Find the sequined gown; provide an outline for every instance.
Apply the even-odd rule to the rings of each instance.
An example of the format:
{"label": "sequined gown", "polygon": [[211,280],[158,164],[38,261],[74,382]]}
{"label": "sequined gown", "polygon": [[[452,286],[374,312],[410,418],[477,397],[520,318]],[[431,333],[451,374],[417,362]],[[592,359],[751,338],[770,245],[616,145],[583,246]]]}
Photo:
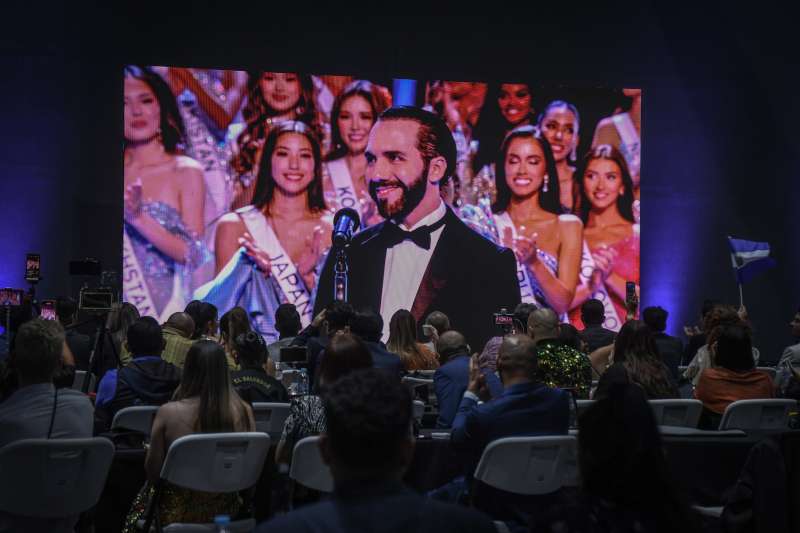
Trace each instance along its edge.
{"label": "sequined gown", "polygon": [[[143,274],[159,319],[168,317],[173,312],[183,311],[188,300],[191,272],[208,259],[210,255],[199,236],[195,235],[184,223],[177,209],[164,202],[156,201],[143,204],[142,211],[169,232],[187,243],[187,251],[184,263],[180,264],[159,250],[132,226],[126,223],[124,229],[130,240],[136,259]],[[125,292],[122,299],[129,301]]]}

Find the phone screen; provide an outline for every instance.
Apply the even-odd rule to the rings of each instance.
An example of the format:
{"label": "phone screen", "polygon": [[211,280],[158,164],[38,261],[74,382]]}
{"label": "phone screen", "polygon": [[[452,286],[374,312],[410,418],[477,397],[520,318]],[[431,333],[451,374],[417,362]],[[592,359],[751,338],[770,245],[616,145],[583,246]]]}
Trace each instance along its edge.
{"label": "phone screen", "polygon": [[632,301],[635,299],[636,293],[636,284],[633,282],[630,281],[626,282],[626,301]]}
{"label": "phone screen", "polygon": [[40,256],[41,255],[37,254],[30,253],[26,255],[25,281],[38,281],[41,279],[40,274]]}
{"label": "phone screen", "polygon": [[41,303],[40,318],[47,320],[56,320],[55,302],[51,300],[46,300]]}

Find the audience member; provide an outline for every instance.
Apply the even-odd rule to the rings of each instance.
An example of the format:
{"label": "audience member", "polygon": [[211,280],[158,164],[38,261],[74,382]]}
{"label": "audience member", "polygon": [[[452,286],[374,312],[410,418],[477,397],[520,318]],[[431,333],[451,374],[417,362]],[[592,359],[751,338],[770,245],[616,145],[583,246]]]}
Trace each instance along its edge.
{"label": "audience member", "polygon": [[[181,381],[173,400],[160,407],[153,422],[152,435],[145,461],[147,482],[136,498],[125,523],[124,533],[139,531],[135,524],[144,514],[171,444],[180,437],[197,433],[241,432],[254,431],[255,425],[251,408],[241,400],[233,389],[224,350],[220,344],[210,340],[199,340],[193,344],[187,355]],[[162,527],[175,522],[210,523],[218,514],[236,515],[242,505],[238,492],[220,494],[192,491],[165,483],[159,502],[159,517]]]}
{"label": "audience member", "polygon": [[[800,392],[800,383],[794,383],[793,375],[794,375],[793,369],[800,371],[800,306],[789,324],[791,330],[791,334],[798,343],[787,347],[784,351],[777,366],[776,384],[781,393],[785,395],[790,387],[797,392]],[[790,398],[796,396],[786,396]],[[797,394],[799,400],[800,394]]]}
{"label": "audience member", "polygon": [[58,320],[65,329],[66,342],[75,360],[75,364],[76,370],[87,371],[89,368],[89,360],[92,348],[92,339],[87,335],[80,333],[75,326],[77,316],[78,306],[75,300],[71,298],[61,298],[56,301],[56,315]]}
{"label": "audience member", "polygon": [[181,371],[175,366],[163,360],[161,356],[165,343],[160,326],[153,317],[142,317],[128,328],[126,346],[132,357],[130,363],[120,369],[109,370],[100,382],[95,403],[95,428],[97,433],[109,430],[114,416],[121,409],[137,405],[162,405],[171,398],[181,379]]}
{"label": "audience member", "polygon": [[317,392],[321,395],[313,394],[303,395],[292,399],[290,413],[285,422],[281,438],[276,450],[276,461],[289,464],[295,443],[305,437],[318,434],[325,430],[326,421],[321,396],[327,387],[343,376],[355,370],[372,367],[372,357],[364,343],[356,336],[348,332],[340,332],[333,336],[325,349],[325,354],[320,363]]}
{"label": "audience member", "polygon": [[289,403],[289,395],[283,384],[267,373],[265,368],[268,356],[267,346],[261,335],[254,331],[239,334],[235,339],[232,348],[235,362],[240,369],[232,372],[232,383],[241,399],[250,404],[257,402],[266,402]]}
{"label": "audience member", "polygon": [[[499,335],[489,339],[483,349],[478,359],[481,368],[492,372],[496,372],[496,362],[500,345],[502,344],[503,336]],[[528,318],[531,312],[538,308],[532,303],[522,302],[515,307],[514,314],[514,326],[511,332],[523,334],[527,333]]]}
{"label": "audience member", "polygon": [[380,314],[371,310],[364,310],[354,314],[350,323],[350,331],[361,339],[369,351],[371,355],[373,363],[373,367],[383,369],[399,379],[403,369],[403,365],[399,355],[389,351],[386,346],[381,340],[383,329],[383,320]]}
{"label": "audience member", "polygon": [[339,331],[349,331],[349,325],[354,313],[353,307],[349,303],[341,301],[333,301],[315,317],[311,324],[296,336],[291,345],[306,346],[308,359],[308,375],[311,383],[316,383],[316,373],[320,354],[333,336]]}
{"label": "audience member", "polygon": [[676,382],[679,380],[679,372],[678,367],[680,366],[684,348],[682,342],[679,338],[671,336],[665,333],[667,324],[668,312],[661,307],[648,307],[644,309],[642,314],[644,323],[652,330],[656,345],[661,359],[670,371],[673,378]]}
{"label": "audience member", "polygon": [[687,363],[693,359],[698,349],[706,344],[706,335],[701,326],[705,323],[706,316],[715,308],[717,304],[714,300],[706,299],[701,306],[700,321],[701,327],[693,326],[684,326],[684,332],[688,340],[684,352],[682,360],[682,364]]}
{"label": "audience member", "polygon": [[235,370],[237,366],[234,355],[234,341],[240,335],[252,331],[252,329],[247,312],[244,308],[237,306],[224,313],[220,319],[220,341],[226,353],[226,357],[231,370]]}
{"label": "audience member", "polygon": [[164,339],[165,346],[161,356],[163,360],[176,366],[179,368],[183,368],[186,356],[193,343],[191,339],[194,332],[195,326],[194,321],[188,313],[182,312],[178,312],[172,314],[162,326],[162,335]]}
{"label": "audience member", "polygon": [[273,364],[280,359],[280,349],[284,347],[288,347],[300,332],[301,328],[301,321],[299,313],[294,305],[289,303],[285,303],[278,306],[275,313],[275,328],[279,335],[279,340],[267,345],[269,360]]}
{"label": "audience member", "polygon": [[439,365],[435,353],[417,341],[417,324],[415,318],[408,310],[400,309],[391,317],[389,328],[390,334],[387,343],[387,347],[390,351],[398,354],[403,362],[403,366],[406,371],[425,370],[435,370]]}
{"label": "audience member", "polygon": [[656,422],[645,393],[641,388],[627,384],[616,384],[609,389],[607,396],[593,404],[579,419],[578,446],[578,458],[581,475],[581,490],[575,502],[535,516],[530,531],[540,533],[601,533],[624,532],[671,533],[679,531],[689,533],[697,531],[697,525],[686,502],[676,489],[669,475],[668,468]]}
{"label": "audience member", "polygon": [[648,399],[666,399],[679,397],[677,385],[672,379],[667,367],[660,359],[652,332],[643,322],[636,320],[630,320],[622,326],[614,344],[612,357],[613,362],[601,376],[595,395],[597,399],[605,397],[611,386],[617,383],[633,383],[639,385],[644,391]]}
{"label": "audience member", "polygon": [[[447,428],[451,427],[463,395],[469,383],[470,349],[464,336],[455,330],[451,330],[443,333],[438,339],[437,350],[442,365],[434,373],[434,388],[437,399],[439,414],[436,424],[437,428]],[[502,392],[502,384],[493,372],[483,369],[481,371],[484,376],[492,397],[498,397]]]}
{"label": "audience member", "polygon": [[346,532],[359,531],[382,532],[408,531],[421,532],[492,532],[496,530],[489,519],[475,511],[428,500],[403,486],[401,480],[412,459],[414,447],[411,398],[408,390],[396,380],[379,371],[368,369],[351,373],[327,387],[324,403],[327,424],[320,443],[322,458],[329,466],[334,479],[335,489],[331,498],[275,518],[257,528],[258,533],[301,532]]}
{"label": "audience member", "polygon": [[195,329],[192,335],[192,340],[207,339],[214,340],[217,334],[218,324],[217,325],[218,312],[217,308],[212,304],[200,301],[192,301],[185,307],[185,312],[191,316],[195,325]]}
{"label": "audience member", "polygon": [[131,324],[140,318],[137,308],[128,302],[114,303],[107,317],[106,324],[106,334],[103,340],[102,349],[102,357],[95,356],[93,363],[93,370],[99,382],[107,371],[124,366],[130,361],[131,357],[125,346],[127,331]]}
{"label": "audience member", "polygon": [[[714,365],[710,351],[710,346],[714,344],[719,327],[727,325],[742,325],[749,329],[749,325],[742,319],[738,310],[732,306],[728,305],[717,305],[705,315],[704,323],[703,327],[706,343],[698,349],[695,355],[692,359],[683,375],[686,379],[691,379],[694,386],[697,386],[702,371]],[[756,365],[760,357],[759,351],[754,347],[752,347],[752,357]]]}
{"label": "audience member", "polygon": [[749,331],[744,325],[722,325],[715,330],[711,351],[716,366],[704,370],[701,374],[694,392],[696,398],[702,401],[707,415],[704,426],[716,428],[727,406],[736,400],[769,398],[773,397],[773,385],[769,375],[755,368],[752,355],[752,348]]}
{"label": "audience member", "polygon": [[587,345],[580,336],[580,332],[576,327],[569,323],[561,323],[559,326],[559,341],[572,348],[585,354],[587,350]]}
{"label": "audience member", "polygon": [[588,399],[592,376],[591,371],[591,364],[587,355],[580,351],[565,344],[559,340],[559,318],[553,310],[548,308],[540,308],[530,313],[528,320],[528,334],[536,344],[536,354],[538,362],[537,381],[551,387],[572,390],[578,398]]}
{"label": "audience member", "polygon": [[602,302],[596,299],[587,299],[581,306],[581,319],[585,326],[584,330],[581,331],[581,337],[586,343],[588,348],[588,352],[592,352],[600,348],[614,343],[616,333],[603,327],[603,323],[605,319],[605,309]]}
{"label": "audience member", "polygon": [[442,334],[450,329],[450,324],[449,319],[442,311],[433,311],[425,318],[422,329],[427,341],[423,344],[430,350],[435,352],[438,339]]}
{"label": "audience member", "polygon": [[[92,405],[88,398],[79,392],[69,389],[56,389],[53,384],[53,378],[62,363],[63,353],[67,348],[63,326],[56,321],[33,319],[21,325],[14,338],[13,366],[18,377],[18,387],[7,400],[0,404],[0,447],[24,439],[36,438],[40,439],[89,438],[92,434]],[[0,512],[0,531],[72,531],[78,519],[78,515],[62,518],[34,518]],[[5,477],[3,483],[20,483],[26,480],[12,480]]]}

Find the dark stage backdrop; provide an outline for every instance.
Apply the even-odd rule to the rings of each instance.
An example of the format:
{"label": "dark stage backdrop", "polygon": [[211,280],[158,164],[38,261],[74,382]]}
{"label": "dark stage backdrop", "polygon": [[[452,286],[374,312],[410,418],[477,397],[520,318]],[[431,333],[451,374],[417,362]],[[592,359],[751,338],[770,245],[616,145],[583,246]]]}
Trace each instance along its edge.
{"label": "dark stage backdrop", "polygon": [[540,13],[534,18],[377,18],[353,21],[180,10],[151,13],[50,12],[46,20],[31,11],[8,19],[20,20],[0,36],[0,94],[4,103],[0,151],[0,286],[22,287],[25,251],[41,252],[44,280],[38,289],[41,298],[77,292],[78,284],[67,276],[67,261],[87,255],[98,256],[109,269],[121,265],[122,204],[121,159],[122,128],[121,67],[130,63],[239,68],[262,66],[277,70],[344,72],[368,78],[395,76],[454,79],[531,78],[560,81],[570,86],[643,87],[643,127],[647,136],[644,152],[642,271],[643,305],[659,304],[670,310],[669,331],[678,334],[682,325],[696,320],[703,297],[738,303],[725,235],[769,241],[779,266],[745,287],[745,299],[756,329],[756,341],[765,359],[774,359],[789,341],[787,322],[800,302],[800,221],[797,208],[800,191],[797,123],[800,113],[795,95],[799,74],[785,66],[792,62],[791,32],[773,19],[708,7],[695,8],[689,17],[671,7],[641,6],[638,12],[577,13],[570,17]]}

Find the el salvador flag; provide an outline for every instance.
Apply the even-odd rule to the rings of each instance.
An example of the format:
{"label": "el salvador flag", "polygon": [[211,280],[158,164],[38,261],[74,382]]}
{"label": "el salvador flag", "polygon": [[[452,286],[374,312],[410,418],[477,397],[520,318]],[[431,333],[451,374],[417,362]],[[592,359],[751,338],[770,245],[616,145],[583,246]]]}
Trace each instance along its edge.
{"label": "el salvador flag", "polygon": [[769,256],[770,252],[769,244],[765,242],[758,242],[728,237],[731,253],[732,264],[739,284],[747,283],[760,273],[776,265],[776,262]]}

